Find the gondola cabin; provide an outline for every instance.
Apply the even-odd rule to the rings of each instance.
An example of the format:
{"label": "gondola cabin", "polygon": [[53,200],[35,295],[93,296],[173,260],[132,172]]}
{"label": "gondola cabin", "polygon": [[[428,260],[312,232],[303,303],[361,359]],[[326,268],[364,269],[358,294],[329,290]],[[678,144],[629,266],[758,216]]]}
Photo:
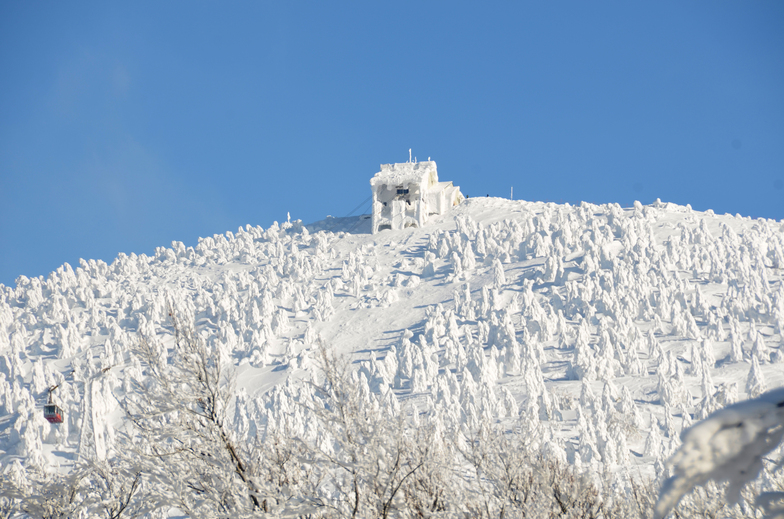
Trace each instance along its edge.
{"label": "gondola cabin", "polygon": [[61,408],[55,404],[49,403],[44,406],[44,415],[45,419],[51,423],[56,424],[62,423],[64,414]]}

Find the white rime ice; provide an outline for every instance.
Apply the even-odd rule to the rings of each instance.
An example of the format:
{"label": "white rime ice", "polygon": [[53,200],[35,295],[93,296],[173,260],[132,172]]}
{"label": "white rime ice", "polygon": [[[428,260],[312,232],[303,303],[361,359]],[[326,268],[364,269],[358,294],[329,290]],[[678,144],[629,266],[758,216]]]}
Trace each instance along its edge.
{"label": "white rime ice", "polygon": [[755,398],[766,391],[767,385],[761,370],[760,364],[756,357],[752,357],[752,361],[748,376],[746,383],[746,392],[750,397]]}
{"label": "white rime ice", "polygon": [[[696,510],[697,491],[676,504],[698,484],[714,499],[712,480],[730,482],[730,498],[759,474],[759,485],[716,515],[734,517],[776,513],[777,500],[765,493],[756,504],[750,494],[777,488],[784,480],[766,461],[781,436],[781,390],[764,391],[784,385],[784,227],[781,222],[716,214],[660,202],[633,206],[526,202],[484,197],[469,199],[419,226],[401,226],[371,234],[371,221],[362,217],[333,218],[307,225],[288,219],[265,228],[250,226],[199,240],[194,247],[177,241],[150,254],[121,254],[113,261],[81,260],[75,269],[66,264],[45,278],[19,277],[13,287],[0,285],[0,513],[30,502],[28,515],[42,515],[48,489],[76,487],[81,500],[60,516],[119,516],[106,510],[133,481],[134,467],[144,467],[143,486],[122,516],[249,516],[310,517],[351,516],[352,484],[363,484],[358,506],[366,516],[510,516],[547,517],[550,512],[522,507],[520,477],[537,484],[543,504],[553,482],[574,485],[565,491],[618,514],[640,481],[651,501],[660,479],[667,479],[656,512]],[[200,347],[187,358],[169,312],[175,311]],[[42,413],[51,391],[64,423],[50,425]],[[324,372],[324,355],[346,368],[343,374]],[[202,367],[217,377],[196,395]],[[153,456],[162,442],[170,447],[171,463]],[[398,458],[415,470],[403,482]],[[384,488],[401,488],[399,495],[382,495]],[[509,475],[509,467],[536,471]],[[140,411],[132,423],[127,411]]]}
{"label": "white rime ice", "polygon": [[655,518],[662,519],[672,510],[684,494],[696,486],[712,480],[719,482],[728,482],[727,498],[730,503],[735,503],[739,500],[741,487],[758,476],[763,468],[762,457],[778,446],[784,435],[784,388],[780,388],[753,399],[727,406],[682,433],[682,445],[668,462],[675,474],[664,482],[655,510]]}

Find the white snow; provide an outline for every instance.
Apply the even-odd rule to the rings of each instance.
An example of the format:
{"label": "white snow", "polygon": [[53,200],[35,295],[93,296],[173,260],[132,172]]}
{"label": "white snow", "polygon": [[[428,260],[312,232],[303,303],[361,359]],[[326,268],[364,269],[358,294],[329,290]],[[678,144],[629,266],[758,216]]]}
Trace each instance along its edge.
{"label": "white snow", "polygon": [[[173,300],[184,315],[191,315],[207,342],[234,371],[242,399],[236,414],[238,437],[249,438],[284,429],[315,435],[290,403],[300,397],[296,381],[311,379],[319,345],[351,358],[367,388],[392,409],[419,409],[417,414],[468,437],[485,421],[532,433],[533,445],[588,472],[670,477],[657,511],[669,510],[688,489],[712,479],[729,481],[733,499],[740,485],[761,473],[772,481],[779,476],[758,459],[781,438],[780,389],[762,395],[748,404],[732,406],[736,401],[784,384],[782,333],[784,326],[784,232],[781,222],[699,212],[664,202],[623,208],[616,204],[576,206],[482,198],[467,200],[425,225],[373,234],[369,217],[329,219],[306,226],[299,222],[276,223],[266,229],[251,226],[201,239],[195,248],[177,242],[150,255],[122,254],[112,263],[84,259],[76,269],[66,264],[46,278],[19,278],[15,287],[0,286],[0,472],[40,469],[67,473],[78,459],[111,459],[124,421],[117,402],[133,396],[134,384],[145,380],[144,368],[131,350],[141,334],[170,349],[173,341],[165,304]],[[49,387],[57,386],[54,397],[67,414],[65,423],[51,427],[41,416]],[[425,162],[386,172],[395,185],[430,172]],[[663,463],[674,453],[671,470]]]}

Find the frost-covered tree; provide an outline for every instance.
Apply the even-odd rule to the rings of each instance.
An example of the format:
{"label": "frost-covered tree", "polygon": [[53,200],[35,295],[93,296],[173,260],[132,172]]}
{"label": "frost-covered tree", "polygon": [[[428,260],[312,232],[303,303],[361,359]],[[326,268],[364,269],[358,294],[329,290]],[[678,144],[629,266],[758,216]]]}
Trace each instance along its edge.
{"label": "frost-covered tree", "polygon": [[459,443],[459,450],[474,473],[462,493],[458,509],[464,510],[463,515],[477,518],[516,517],[544,518],[557,517],[587,518],[592,517],[645,517],[645,506],[651,502],[650,492],[637,485],[633,487],[636,493],[632,499],[613,499],[607,492],[610,488],[597,486],[592,479],[583,477],[556,455],[551,447],[555,441],[553,437],[539,445],[534,437],[522,434],[507,434],[484,423],[473,437],[465,443]]}
{"label": "frost-covered tree", "polygon": [[220,512],[238,517],[263,509],[266,496],[255,477],[251,447],[238,441],[231,427],[230,402],[234,395],[232,374],[221,362],[219,352],[209,349],[207,341],[170,306],[169,315],[174,335],[174,348],[167,349],[152,338],[141,337],[135,354],[141,359],[146,378],[135,382],[135,391],[124,399],[123,406],[134,430],[126,436],[124,450],[140,461],[141,470],[162,484],[152,487],[159,501],[172,503],[193,516],[211,517]]}
{"label": "frost-covered tree", "polygon": [[314,397],[313,404],[305,404],[311,418],[317,422],[322,433],[329,439],[329,448],[308,446],[308,462],[319,467],[320,478],[324,480],[328,493],[318,492],[309,498],[312,504],[326,513],[344,517],[384,517],[397,516],[411,504],[406,500],[416,498],[419,506],[426,502],[430,513],[439,508],[438,497],[432,495],[423,500],[416,486],[424,478],[430,480],[434,473],[428,469],[438,458],[438,452],[443,446],[436,430],[429,426],[421,426],[407,432],[406,417],[385,406],[378,396],[369,390],[366,381],[350,372],[348,363],[339,360],[322,348],[320,355],[320,381],[311,383]]}
{"label": "frost-covered tree", "polygon": [[55,471],[35,469],[25,470],[18,462],[0,476],[0,493],[6,501],[0,500],[0,514],[6,507],[3,517],[28,517],[44,519],[66,519],[76,517],[99,517],[107,519],[120,519],[124,517],[138,517],[152,510],[155,506],[141,495],[142,473],[120,460],[111,462],[80,460],[66,474]]}
{"label": "frost-covered tree", "polygon": [[495,258],[493,261],[493,269],[494,283],[494,287],[498,289],[502,288],[506,283],[506,278],[503,266],[499,258]]}
{"label": "frost-covered tree", "polygon": [[765,342],[764,337],[759,331],[757,331],[754,338],[754,341],[751,352],[752,357],[756,358],[761,364],[765,364],[770,362],[770,352]]}
{"label": "frost-covered tree", "polygon": [[[761,395],[757,398],[733,404],[717,411],[682,433],[682,445],[672,456],[668,463],[674,474],[663,483],[655,510],[654,518],[663,519],[679,502],[684,496],[695,488],[711,482],[726,482],[726,500],[733,505],[740,500],[743,487],[758,477],[763,468],[763,458],[781,444],[784,433],[784,388],[780,388]],[[767,510],[769,519],[781,518],[784,513],[784,507],[780,506],[782,493],[760,494],[756,502]]]}
{"label": "frost-covered tree", "polygon": [[760,364],[756,356],[753,356],[751,365],[745,386],[746,392],[751,398],[756,398],[767,390],[767,384],[761,370]]}

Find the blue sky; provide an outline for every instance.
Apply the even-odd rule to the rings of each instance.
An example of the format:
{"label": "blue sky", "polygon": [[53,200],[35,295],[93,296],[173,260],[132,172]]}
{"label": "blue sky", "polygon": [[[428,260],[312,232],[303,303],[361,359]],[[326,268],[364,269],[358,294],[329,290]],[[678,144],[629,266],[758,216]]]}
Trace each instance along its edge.
{"label": "blue sky", "polygon": [[381,163],[406,161],[409,147],[419,160],[436,159],[441,178],[455,181],[469,196],[510,196],[529,200],[649,203],[656,198],[718,212],[784,219],[784,4],[780,2],[388,2],[165,2],[4,2],[0,8],[0,272],[0,283],[14,286],[17,275],[44,276],[65,262],[77,267],[79,258],[114,259],[119,252],[148,253],[175,240],[194,246],[198,237],[286,219],[286,214],[306,222],[345,215],[369,196],[369,180]]}

